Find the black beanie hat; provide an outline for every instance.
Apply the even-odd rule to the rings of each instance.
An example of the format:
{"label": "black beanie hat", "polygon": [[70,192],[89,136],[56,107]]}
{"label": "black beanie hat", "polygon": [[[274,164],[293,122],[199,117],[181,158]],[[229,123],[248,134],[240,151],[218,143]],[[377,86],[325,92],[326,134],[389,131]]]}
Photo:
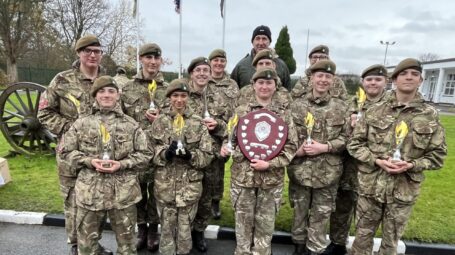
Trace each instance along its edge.
{"label": "black beanie hat", "polygon": [[253,32],[251,41],[253,42],[254,38],[258,35],[263,35],[267,36],[271,43],[272,41],[271,32],[269,27],[264,25],[259,25],[261,26],[256,27]]}

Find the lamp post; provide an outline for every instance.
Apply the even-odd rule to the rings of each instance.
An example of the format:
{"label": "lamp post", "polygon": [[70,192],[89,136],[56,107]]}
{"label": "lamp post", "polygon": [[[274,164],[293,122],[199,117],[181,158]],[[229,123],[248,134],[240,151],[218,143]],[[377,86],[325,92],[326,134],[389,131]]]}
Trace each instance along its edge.
{"label": "lamp post", "polygon": [[393,41],[394,42],[385,41],[385,42],[381,40],[380,42],[382,45],[386,45],[384,59],[384,67],[386,64],[386,59],[389,45],[393,45],[397,42]]}

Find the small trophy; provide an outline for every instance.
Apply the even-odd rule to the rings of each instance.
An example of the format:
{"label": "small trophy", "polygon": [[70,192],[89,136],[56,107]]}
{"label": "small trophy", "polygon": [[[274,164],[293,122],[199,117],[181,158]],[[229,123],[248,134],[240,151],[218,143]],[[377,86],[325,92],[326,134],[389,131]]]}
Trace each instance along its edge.
{"label": "small trophy", "polygon": [[210,114],[208,110],[207,99],[207,87],[205,87],[203,92],[204,94],[204,115],[203,113],[204,120],[207,120],[211,118]]}
{"label": "small trophy", "polygon": [[152,81],[152,82],[148,84],[148,91],[150,99],[150,103],[149,108],[147,111],[152,114],[154,114],[156,111],[156,107],[154,103],[155,92],[157,88],[157,85],[155,80]]}
{"label": "small trophy", "polygon": [[227,149],[228,149],[231,154],[233,150],[232,140],[234,133],[235,127],[237,126],[238,122],[238,116],[237,114],[233,114],[235,115],[233,116],[229,119],[227,127],[228,137]]}
{"label": "small trophy", "polygon": [[358,112],[356,117],[356,121],[359,121],[363,114],[362,113],[362,108],[366,100],[366,94],[364,90],[360,87],[356,93],[357,99]]}
{"label": "small trophy", "polygon": [[174,131],[176,136],[177,136],[177,146],[176,155],[182,155],[186,154],[183,144],[182,140],[183,136],[183,130],[185,123],[185,122],[182,115],[181,114],[177,114],[175,117],[173,124]]}
{"label": "small trophy", "polygon": [[307,130],[307,144],[311,144],[312,142],[311,135],[314,124],[314,118],[311,112],[308,112],[306,117],[305,119],[305,123]]}
{"label": "small trophy", "polygon": [[100,134],[102,139],[102,143],[103,151],[102,160],[105,161],[105,162],[102,163],[102,167],[106,168],[110,168],[111,167],[111,163],[106,162],[107,161],[110,160],[110,151],[111,153],[110,146],[110,135],[105,126],[101,123],[100,124]]}
{"label": "small trophy", "polygon": [[404,140],[408,133],[408,128],[407,124],[403,121],[402,121],[396,126],[395,131],[395,136],[396,148],[394,154],[393,152],[392,162],[402,161],[401,157],[401,153],[400,150]]}

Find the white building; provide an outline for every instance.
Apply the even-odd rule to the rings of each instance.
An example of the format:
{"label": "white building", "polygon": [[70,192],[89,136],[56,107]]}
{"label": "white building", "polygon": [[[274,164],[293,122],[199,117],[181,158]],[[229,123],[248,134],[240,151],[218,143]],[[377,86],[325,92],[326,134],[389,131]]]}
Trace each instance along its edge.
{"label": "white building", "polygon": [[[419,90],[424,96],[425,100],[435,103],[442,103],[455,104],[455,58],[451,58],[447,59],[444,59],[426,62],[422,62],[423,69],[422,74],[424,80]],[[395,66],[386,67],[390,73],[394,70]]]}

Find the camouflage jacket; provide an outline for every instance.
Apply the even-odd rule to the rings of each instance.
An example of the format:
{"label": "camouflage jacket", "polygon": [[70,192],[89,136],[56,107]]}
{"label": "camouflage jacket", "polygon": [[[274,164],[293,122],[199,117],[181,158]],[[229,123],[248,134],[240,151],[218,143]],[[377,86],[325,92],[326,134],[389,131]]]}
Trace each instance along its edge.
{"label": "camouflage jacket", "polygon": [[210,164],[213,158],[213,141],[206,127],[201,124],[202,120],[200,116],[195,115],[188,109],[184,114],[185,125],[182,133],[184,148],[192,153],[192,159],[188,161],[175,157],[170,161],[165,160],[165,152],[173,141],[177,140],[173,127],[175,113],[171,112],[167,112],[162,114],[153,122],[152,127],[154,131],[151,136],[151,142],[155,149],[156,153],[153,160],[156,167],[154,175],[154,191],[155,197],[160,204],[171,204],[181,208],[197,202],[202,194],[202,187],[203,169]]}
{"label": "camouflage jacket", "polygon": [[250,112],[264,108],[269,110],[275,113],[282,118],[288,127],[288,136],[285,144],[281,152],[274,158],[268,161],[270,165],[269,169],[262,171],[257,171],[250,167],[250,160],[244,156],[239,146],[237,146],[237,138],[234,132],[233,143],[234,149],[232,153],[231,182],[239,186],[253,188],[251,187],[267,189],[284,184],[284,169],[291,161],[297,149],[297,136],[292,118],[288,110],[281,105],[274,102],[268,106],[264,107],[259,104],[255,100],[245,104],[238,106],[235,111],[240,118]]}
{"label": "camouflage jacket", "polygon": [[41,96],[37,117],[43,126],[54,134],[59,138],[67,131],[76,119],[80,116],[90,114],[92,108],[94,103],[94,99],[90,94],[90,89],[93,83],[93,81],[85,76],[76,65],[75,68],[60,73],[55,76],[46,90]]}
{"label": "camouflage jacket", "polygon": [[[387,99],[367,110],[364,117],[357,123],[350,141],[347,147],[350,154],[359,161],[358,168],[359,194],[372,197],[383,203],[390,203],[396,201],[407,203],[414,203],[419,195],[420,187],[424,177],[423,170],[438,169],[442,167],[444,159],[447,153],[447,146],[445,142],[445,132],[439,120],[438,114],[435,108],[425,103],[420,93],[407,105],[400,104],[397,100],[394,90]],[[392,156],[397,147],[395,137],[395,128],[402,120],[408,125],[408,132],[401,147],[401,155],[403,160],[414,163],[414,167],[401,174],[390,175],[374,163],[376,159],[385,159]]]}
{"label": "camouflage jacket", "polygon": [[[252,49],[250,54],[246,55],[244,58],[239,61],[232,71],[231,78],[237,82],[239,89],[251,83],[251,79],[256,71],[252,64],[255,54],[254,49]],[[284,87],[289,91],[291,90],[291,82],[289,70],[285,62],[281,59],[277,57],[275,60],[276,64],[276,70],[279,77]]]}
{"label": "camouflage jacket", "polygon": [[[87,209],[96,211],[100,210],[121,209],[136,204],[141,198],[140,187],[137,179],[138,169],[145,169],[154,154],[147,148],[147,140],[144,133],[136,122],[122,112],[119,104],[112,110],[100,110],[96,105],[92,114],[78,119],[64,135],[58,149],[60,164],[68,164],[67,168],[72,169],[77,178],[75,189],[77,205]],[[110,135],[109,150],[110,158],[120,162],[121,166],[119,170],[111,174],[97,172],[90,163],[93,158],[102,158],[104,151],[103,141],[100,129],[100,123],[103,123]]]}
{"label": "camouflage jacket", "polygon": [[[310,83],[310,78],[311,74],[307,71],[305,76],[300,78],[296,83],[294,87],[291,92],[291,95],[294,100],[298,98],[304,97],[305,94],[307,94],[312,91],[312,86]],[[334,76],[334,81],[333,85],[329,90],[329,94],[336,98],[343,99],[341,100],[346,100],[348,96],[346,88],[343,81],[337,76]]]}
{"label": "camouflage jacket", "polygon": [[113,77],[113,79],[117,82],[117,86],[118,85],[120,90],[122,90],[126,83],[127,84],[130,80],[126,75],[122,74],[118,74]]}
{"label": "camouflage jacket", "polygon": [[311,112],[314,117],[314,124],[311,135],[311,139],[323,144],[329,144],[329,152],[313,156],[295,157],[288,168],[288,177],[298,184],[315,188],[325,187],[334,184],[338,182],[342,173],[342,152],[346,149],[347,135],[347,123],[346,113],[347,107],[343,100],[331,97],[328,93],[325,97],[315,98],[312,93],[309,93],[303,98],[296,99],[291,106],[291,113],[296,126],[298,136],[299,148],[308,137],[305,121],[308,112]]}
{"label": "camouflage jacket", "polygon": [[[274,93],[272,100],[276,103],[280,104],[287,109],[289,108],[293,100],[291,96],[289,91],[287,89],[280,85],[280,82],[278,82],[276,93]],[[236,102],[236,106],[247,104],[250,102],[255,100],[255,94],[252,83],[250,84],[245,86],[241,89],[240,90],[238,98]]]}

